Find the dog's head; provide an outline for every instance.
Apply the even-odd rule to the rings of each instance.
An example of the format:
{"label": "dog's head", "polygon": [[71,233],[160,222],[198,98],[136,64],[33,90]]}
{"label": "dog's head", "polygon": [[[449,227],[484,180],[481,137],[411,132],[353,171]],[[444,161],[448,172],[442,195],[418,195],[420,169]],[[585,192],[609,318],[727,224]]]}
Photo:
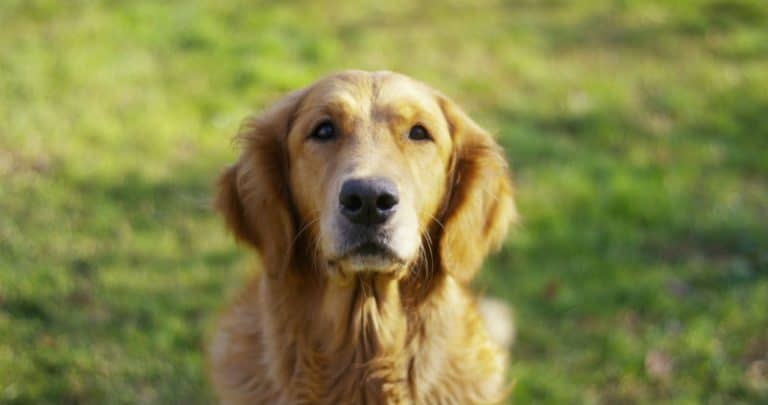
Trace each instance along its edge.
{"label": "dog's head", "polygon": [[274,274],[286,268],[294,258],[301,257],[333,278],[364,272],[386,272],[401,277],[430,259],[459,280],[468,280],[475,274],[487,252],[502,241],[515,212],[504,154],[492,138],[446,97],[425,85],[402,75],[389,72],[346,71],[325,78],[304,89],[291,93],[263,114],[248,120],[239,136],[244,149],[238,161],[221,175],[216,205],[237,237],[260,251],[266,270]]}

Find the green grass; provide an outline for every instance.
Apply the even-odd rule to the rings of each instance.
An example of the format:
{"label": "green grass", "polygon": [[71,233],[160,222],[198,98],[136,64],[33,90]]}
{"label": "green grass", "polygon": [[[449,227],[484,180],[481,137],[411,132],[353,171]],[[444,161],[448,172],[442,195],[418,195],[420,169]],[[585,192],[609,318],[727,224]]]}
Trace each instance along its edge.
{"label": "green grass", "polygon": [[498,134],[513,167],[522,221],[501,253],[489,260],[477,287],[507,300],[516,312],[519,334],[512,355],[510,375],[518,381],[513,397],[518,403],[768,402],[768,4],[762,0],[642,1],[537,1],[374,2],[364,6],[331,2],[207,2],[6,0],[0,8],[0,403],[211,403],[201,351],[218,310],[243,282],[254,259],[236,246],[208,205],[216,172],[237,155],[229,140],[245,115],[328,72],[344,68],[393,69],[424,80],[458,99],[481,123]]}

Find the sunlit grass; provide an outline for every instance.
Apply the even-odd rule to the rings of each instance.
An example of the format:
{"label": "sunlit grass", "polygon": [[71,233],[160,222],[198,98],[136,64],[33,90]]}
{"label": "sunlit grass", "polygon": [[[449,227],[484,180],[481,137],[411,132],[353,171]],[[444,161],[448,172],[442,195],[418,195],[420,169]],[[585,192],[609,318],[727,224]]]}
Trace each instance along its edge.
{"label": "sunlit grass", "polygon": [[329,2],[254,3],[250,2],[128,2],[12,0],[0,7],[0,398],[1,403],[210,403],[201,348],[217,311],[242,282],[254,260],[234,244],[208,206],[213,178],[236,155],[230,140],[245,115],[328,72],[344,68],[392,69],[420,78],[454,97],[503,143],[514,171],[522,220],[501,253],[490,260],[477,286],[506,299],[515,310],[519,334],[510,365],[518,403],[768,401],[768,154],[768,6],[762,0],[665,2],[647,1],[394,2],[364,5]]}

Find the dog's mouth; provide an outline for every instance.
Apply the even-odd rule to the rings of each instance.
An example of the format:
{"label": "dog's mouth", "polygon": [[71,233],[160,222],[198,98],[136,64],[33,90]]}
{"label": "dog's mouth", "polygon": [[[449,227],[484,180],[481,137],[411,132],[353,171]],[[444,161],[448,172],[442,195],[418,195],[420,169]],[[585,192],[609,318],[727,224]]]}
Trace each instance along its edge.
{"label": "dog's mouth", "polygon": [[388,245],[374,241],[368,241],[360,244],[349,252],[347,256],[353,255],[377,257],[386,259],[390,259],[394,261],[400,261],[400,259],[394,251]]}
{"label": "dog's mouth", "polygon": [[354,274],[369,273],[386,273],[398,277],[403,275],[419,253],[420,240],[415,215],[405,207],[401,207],[399,213],[385,223],[368,225],[354,224],[336,215],[329,221],[322,221],[318,241],[322,263],[331,274],[339,274],[346,277]]}
{"label": "dog's mouth", "polygon": [[371,239],[367,239],[351,245],[340,255],[327,261],[330,266],[339,268],[346,272],[363,272],[367,271],[380,272],[391,271],[403,266],[407,261],[401,257],[384,240]]}

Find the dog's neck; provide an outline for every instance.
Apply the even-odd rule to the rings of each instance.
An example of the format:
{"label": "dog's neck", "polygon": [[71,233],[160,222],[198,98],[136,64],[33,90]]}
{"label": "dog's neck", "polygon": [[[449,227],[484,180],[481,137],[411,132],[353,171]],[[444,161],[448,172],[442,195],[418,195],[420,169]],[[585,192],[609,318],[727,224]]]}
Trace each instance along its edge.
{"label": "dog's neck", "polygon": [[325,341],[325,348],[331,352],[338,352],[350,347],[357,347],[356,360],[368,362],[376,358],[401,349],[405,343],[407,323],[400,297],[398,280],[387,275],[375,274],[362,274],[354,278],[350,285],[341,285],[331,282],[327,283],[320,308],[319,325],[321,329],[330,328],[315,338],[326,339],[329,335],[334,338]]}
{"label": "dog's neck", "polygon": [[[308,391],[309,397],[329,403],[356,398],[363,402],[376,399],[387,398],[395,402],[408,399],[408,377],[409,357],[406,350],[409,321],[400,294],[401,282],[394,277],[384,274],[363,273],[353,277],[343,284],[327,279],[297,277],[292,280],[294,308],[303,308],[303,316],[292,316],[291,325],[274,325],[295,329],[296,344],[287,347],[293,347],[294,353],[286,353],[283,360],[284,368],[283,375],[289,375],[292,383]],[[324,286],[320,290],[315,283],[319,283]]]}

